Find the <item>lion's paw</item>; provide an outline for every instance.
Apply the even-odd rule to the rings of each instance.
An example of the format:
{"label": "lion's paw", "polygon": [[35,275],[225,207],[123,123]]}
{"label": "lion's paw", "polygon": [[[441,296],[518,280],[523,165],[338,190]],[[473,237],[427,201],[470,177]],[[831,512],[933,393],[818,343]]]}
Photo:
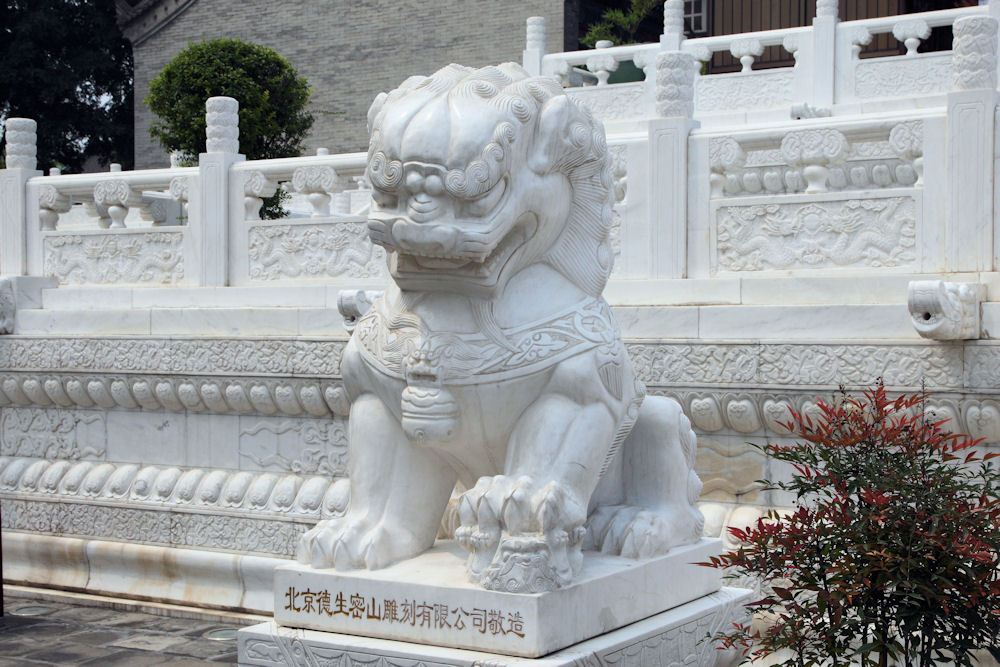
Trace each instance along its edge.
{"label": "lion's paw", "polygon": [[346,517],[341,517],[320,522],[300,538],[297,550],[297,560],[318,569],[334,567],[343,570],[360,568],[365,566],[362,552],[360,548],[362,539],[370,529],[370,525],[365,519]]}
{"label": "lion's paw", "polygon": [[695,508],[682,508],[673,511],[647,509],[631,506],[609,506],[600,508],[593,513],[588,522],[588,532],[585,547],[607,553],[637,559],[644,559],[666,554],[672,547],[696,541],[700,537],[703,523],[700,512]]}
{"label": "lion's paw", "polygon": [[[332,555],[332,542],[341,531],[344,523],[343,517],[319,521],[315,526],[300,537],[296,548],[296,559],[301,563],[311,565],[318,568],[324,568],[333,566]],[[331,554],[328,559],[325,554]]]}
{"label": "lion's paw", "polygon": [[480,479],[474,488],[464,494],[459,502],[460,525],[455,534],[456,540],[471,553],[468,567],[470,578],[491,589],[511,591],[534,592],[556,588],[565,585],[579,569],[582,561],[580,546],[585,530],[583,526],[584,507],[563,485],[553,481],[542,486],[533,478],[527,476],[515,477],[501,476]]}

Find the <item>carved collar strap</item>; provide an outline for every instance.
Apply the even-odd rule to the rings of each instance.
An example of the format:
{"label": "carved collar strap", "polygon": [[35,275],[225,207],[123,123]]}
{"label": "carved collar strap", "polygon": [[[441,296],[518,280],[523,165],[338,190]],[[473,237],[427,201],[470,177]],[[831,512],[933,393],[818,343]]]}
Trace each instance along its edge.
{"label": "carved collar strap", "polygon": [[369,363],[383,372],[402,380],[418,375],[422,384],[455,385],[479,384],[523,376],[545,369],[563,360],[599,346],[613,346],[620,341],[620,335],[613,321],[609,307],[603,299],[588,298],[573,307],[546,320],[501,330],[512,346],[505,347],[479,333],[472,334],[430,330],[410,317],[392,327],[381,300],[358,322],[356,333],[360,351]]}

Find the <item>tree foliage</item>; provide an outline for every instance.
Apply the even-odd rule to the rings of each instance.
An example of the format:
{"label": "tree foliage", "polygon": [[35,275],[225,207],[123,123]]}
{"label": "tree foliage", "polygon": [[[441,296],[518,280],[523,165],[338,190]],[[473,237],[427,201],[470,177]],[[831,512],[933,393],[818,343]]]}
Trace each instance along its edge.
{"label": "tree foliage", "polygon": [[114,0],[2,0],[0,27],[0,119],[25,116],[38,122],[38,165],[41,170],[56,166],[71,171],[79,171],[88,157],[97,157],[102,163],[117,162],[130,167],[133,153],[132,54],[116,23]]}
{"label": "tree foliage", "polygon": [[159,118],[150,129],[151,134],[167,151],[180,151],[192,160],[205,150],[205,100],[214,96],[229,96],[239,101],[239,133],[240,151],[250,159],[293,157],[301,154],[303,141],[314,121],[313,115],[305,109],[310,93],[308,85],[287,60],[272,49],[234,39],[221,39],[190,45],[175,57],[150,84],[150,93],[144,101]]}
{"label": "tree foliage", "polygon": [[585,46],[594,47],[599,40],[608,40],[617,45],[635,43],[637,33],[645,20],[656,12],[663,12],[663,0],[629,0],[628,8],[610,8],[604,11],[600,20],[588,26],[586,33],[580,40]]}
{"label": "tree foliage", "polygon": [[744,647],[754,658],[785,653],[784,665],[899,665],[928,667],[953,660],[956,665],[971,665],[971,650],[1000,648],[1000,473],[988,460],[998,454],[978,455],[974,449],[978,442],[943,430],[944,422],[924,411],[924,395],[903,396],[891,401],[880,383],[858,399],[843,395],[835,406],[820,402],[821,417],[815,421],[795,411],[787,426],[801,441],[791,445],[770,444],[761,448],[770,456],[794,467],[789,481],[767,483],[765,487],[794,493],[797,507],[787,515],[773,513],[747,529],[731,529],[731,533],[741,544],[737,549],[712,559],[710,565],[761,578],[766,594],[749,606],[774,622],[768,632],[744,623],[716,637],[725,648]]}

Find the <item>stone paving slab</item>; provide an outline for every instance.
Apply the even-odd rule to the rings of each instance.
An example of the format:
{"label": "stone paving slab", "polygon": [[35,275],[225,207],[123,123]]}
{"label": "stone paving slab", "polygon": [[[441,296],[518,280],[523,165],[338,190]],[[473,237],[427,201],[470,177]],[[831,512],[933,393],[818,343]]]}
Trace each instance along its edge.
{"label": "stone paving slab", "polygon": [[[179,618],[137,611],[124,611],[66,600],[38,599],[11,595],[9,591],[4,595],[4,616],[0,618],[0,667],[17,667],[35,665],[84,665],[108,667],[124,666],[135,667],[166,665],[173,667],[190,667],[227,664],[235,664],[237,660],[235,630],[254,621],[239,622],[233,619]],[[218,630],[233,630],[232,639],[210,640],[206,635]]]}

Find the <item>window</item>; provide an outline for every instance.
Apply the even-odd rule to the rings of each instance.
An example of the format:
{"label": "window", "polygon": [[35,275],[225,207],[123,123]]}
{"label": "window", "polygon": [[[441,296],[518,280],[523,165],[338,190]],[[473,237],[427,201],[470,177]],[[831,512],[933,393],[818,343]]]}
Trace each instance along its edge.
{"label": "window", "polygon": [[684,22],[686,30],[690,34],[695,36],[706,35],[708,31],[706,11],[707,0],[685,0],[684,5]]}

